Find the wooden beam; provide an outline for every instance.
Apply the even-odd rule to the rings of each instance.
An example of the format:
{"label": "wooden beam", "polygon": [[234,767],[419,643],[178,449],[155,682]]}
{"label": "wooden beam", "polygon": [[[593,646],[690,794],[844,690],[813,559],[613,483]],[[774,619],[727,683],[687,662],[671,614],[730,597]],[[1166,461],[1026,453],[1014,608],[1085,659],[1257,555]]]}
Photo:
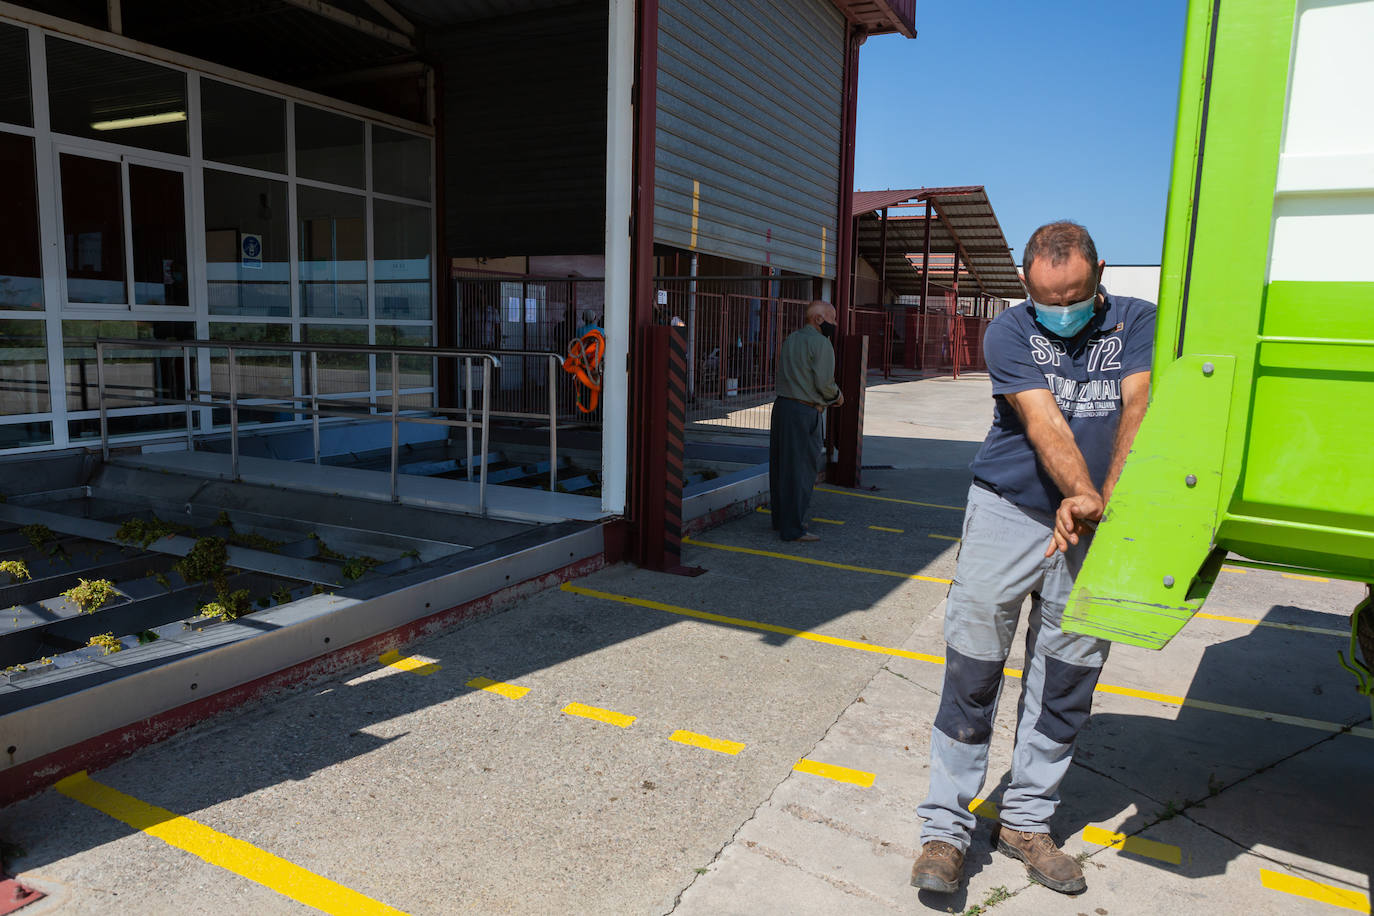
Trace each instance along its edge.
{"label": "wooden beam", "polygon": [[283,0],[285,3],[368,35],[377,39],[411,51],[415,51],[415,45],[408,36],[343,10],[321,0]]}
{"label": "wooden beam", "polygon": [[417,27],[385,0],[364,0],[368,5],[391,23],[396,29],[410,38],[415,38]]}

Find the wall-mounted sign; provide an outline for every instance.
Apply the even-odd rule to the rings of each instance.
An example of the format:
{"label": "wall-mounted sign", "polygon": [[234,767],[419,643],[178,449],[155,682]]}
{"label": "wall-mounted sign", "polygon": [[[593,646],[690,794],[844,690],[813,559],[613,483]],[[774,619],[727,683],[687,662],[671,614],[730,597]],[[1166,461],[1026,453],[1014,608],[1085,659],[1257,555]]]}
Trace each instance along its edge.
{"label": "wall-mounted sign", "polygon": [[262,236],[259,234],[243,233],[240,239],[240,245],[241,267],[249,269],[262,269]]}

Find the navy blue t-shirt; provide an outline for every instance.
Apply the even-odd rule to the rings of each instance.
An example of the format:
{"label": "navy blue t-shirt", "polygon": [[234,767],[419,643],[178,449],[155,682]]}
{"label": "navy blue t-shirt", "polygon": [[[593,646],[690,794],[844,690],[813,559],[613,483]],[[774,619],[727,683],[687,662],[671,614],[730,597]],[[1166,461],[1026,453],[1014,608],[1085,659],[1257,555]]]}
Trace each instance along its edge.
{"label": "navy blue t-shirt", "polygon": [[1155,305],[1144,300],[1109,295],[1099,286],[1106,303],[1077,335],[1068,340],[1048,332],[1035,322],[1033,308],[1028,300],[999,315],[987,328],[983,344],[995,401],[994,423],[970,467],[974,475],[1015,504],[1048,513],[1056,511],[1063,498],[1055,483],[1040,465],[1017,413],[1003,395],[1039,388],[1051,390],[1067,420],[1096,487],[1100,490],[1109,469],[1121,405],[1121,379],[1150,369],[1154,335]]}

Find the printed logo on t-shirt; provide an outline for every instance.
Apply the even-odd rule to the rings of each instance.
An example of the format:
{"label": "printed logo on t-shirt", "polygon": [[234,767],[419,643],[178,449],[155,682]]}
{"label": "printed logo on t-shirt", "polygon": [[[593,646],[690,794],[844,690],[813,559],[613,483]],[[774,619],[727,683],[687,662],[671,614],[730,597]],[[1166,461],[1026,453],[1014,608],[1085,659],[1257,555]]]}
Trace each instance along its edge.
{"label": "printed logo on t-shirt", "polygon": [[[1049,370],[1060,366],[1067,351],[1062,342],[1033,334],[1029,339],[1033,358],[1045,373],[1047,383],[1065,417],[1072,418],[1106,417],[1117,411],[1121,399],[1119,379],[1091,379],[1085,382],[1063,377]],[[1088,346],[1087,372],[1121,370],[1120,357],[1124,347],[1120,337],[1113,335],[1091,341]]]}

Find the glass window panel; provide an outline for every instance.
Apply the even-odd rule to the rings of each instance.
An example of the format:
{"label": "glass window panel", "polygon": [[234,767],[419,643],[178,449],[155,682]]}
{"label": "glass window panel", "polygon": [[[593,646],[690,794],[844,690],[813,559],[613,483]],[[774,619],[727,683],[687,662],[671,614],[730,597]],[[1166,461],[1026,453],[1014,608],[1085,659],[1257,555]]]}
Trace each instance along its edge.
{"label": "glass window panel", "polygon": [[297,186],[297,212],[299,225],[301,312],[305,317],[367,318],[367,259],[365,241],[365,198],[350,194]]}
{"label": "glass window panel", "polygon": [[[291,351],[236,349],[235,356],[239,398],[258,398],[288,399],[294,396],[293,364]],[[212,323],[209,328],[210,339],[249,342],[290,343],[291,327],[284,324]],[[289,421],[299,417],[286,405],[273,405],[272,409],[260,410],[241,409],[239,423],[263,423]],[[223,396],[229,391],[227,350],[211,349],[211,388]],[[217,427],[229,424],[228,410],[215,409],[213,421]]]}
{"label": "glass window panel", "polygon": [[204,173],[207,267],[210,313],[283,317],[291,315],[287,191],[285,182],[206,169]]}
{"label": "glass window panel", "polygon": [[201,79],[202,152],[206,159],[251,168],[282,173],[287,172],[285,100],[209,79]]}
{"label": "glass window panel", "polygon": [[[97,337],[146,340],[195,340],[195,325],[190,322],[139,322],[114,320],[92,321],[66,321],[62,322],[67,405],[68,411],[97,410],[100,406],[94,343]],[[105,363],[106,403],[108,408],[148,407],[152,398],[183,398],[185,391],[182,350],[176,349],[136,349],[111,348],[106,351]],[[123,433],[163,427],[138,423],[123,423],[118,427]],[[169,407],[164,409],[178,411],[176,423],[184,423],[184,408]],[[80,436],[98,435],[98,425],[92,433],[89,427],[81,427]]]}
{"label": "glass window panel", "polygon": [[12,416],[45,413],[51,409],[50,403],[45,324],[41,319],[33,320],[0,320],[0,416]]}
{"label": "glass window panel", "polygon": [[142,305],[188,305],[184,181],[184,173],[138,165],[129,165],[130,210],[132,227],[135,303]]}
{"label": "glass window panel", "polygon": [[[433,393],[406,393],[409,389],[430,388],[434,385],[435,360],[431,357],[412,355],[398,357],[398,368],[401,397],[401,405],[407,409],[433,407]],[[390,326],[378,325],[376,329],[376,342],[378,346],[393,346],[402,347],[431,346],[433,342],[433,332],[430,326]],[[390,392],[390,363],[388,357],[379,357],[377,386],[379,391]]]}
{"label": "glass window panel", "polygon": [[421,200],[430,200],[431,163],[430,140],[373,125],[372,130],[373,191]]}
{"label": "glass window panel", "polygon": [[0,234],[0,309],[42,309],[43,303],[34,146],[31,138],[0,132],[0,162],[6,163],[0,170],[0,195],[5,207],[4,227]]}
{"label": "glass window panel", "polygon": [[297,104],[295,110],[296,175],[303,178],[360,188],[365,187],[364,140],[364,121]]}
{"label": "glass window panel", "polygon": [[52,444],[52,423],[45,421],[43,422],[23,422],[0,425],[0,450],[20,448]]}
{"label": "glass window panel", "polygon": [[431,208],[374,199],[374,226],[375,290],[378,317],[423,320],[430,318]]}
{"label": "glass window panel", "polygon": [[32,114],[28,50],[28,33],[26,29],[0,22],[0,122],[32,126]]}
{"label": "glass window panel", "polygon": [[[365,353],[319,353],[316,358],[320,396],[354,393],[362,396],[349,401],[366,401],[371,387],[369,375],[369,356]],[[366,345],[368,341],[368,328],[363,326],[333,324],[329,325],[301,325],[301,340],[306,343],[323,344]],[[310,386],[308,354],[302,356],[303,388],[308,395]]]}
{"label": "glass window panel", "polygon": [[112,161],[64,154],[60,158],[63,227],[67,281],[67,298],[74,302],[97,303],[127,303],[122,181],[120,163]]}
{"label": "glass window panel", "polygon": [[186,87],[185,73],[122,55],[50,36],[46,40],[51,126],[55,132],[180,155],[188,155]]}

